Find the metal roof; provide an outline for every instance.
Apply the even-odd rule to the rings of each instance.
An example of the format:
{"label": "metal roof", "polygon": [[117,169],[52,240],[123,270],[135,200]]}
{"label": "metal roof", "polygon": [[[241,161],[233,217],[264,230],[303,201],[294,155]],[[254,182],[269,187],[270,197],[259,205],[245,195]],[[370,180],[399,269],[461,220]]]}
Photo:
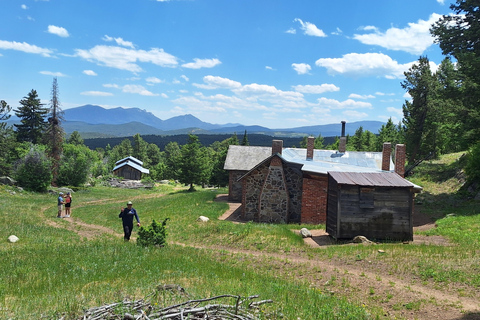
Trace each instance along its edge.
{"label": "metal roof", "polygon": [[339,184],[379,187],[398,187],[421,188],[410,182],[394,172],[389,172],[385,171],[381,172],[346,172],[330,171],[329,175]]}
{"label": "metal roof", "polygon": [[[306,156],[307,149],[302,148],[283,148],[281,156],[283,160],[291,163],[295,163],[303,165],[302,171],[325,174],[330,171],[370,172],[381,172],[382,156],[382,152],[356,152],[348,151],[344,153],[340,153],[334,150],[314,150],[313,159],[307,161]],[[236,170],[249,171],[263,161],[272,155],[272,147],[266,147],[244,146],[230,145],[224,165],[224,170]],[[394,169],[393,162],[390,157],[390,170]]]}
{"label": "metal roof", "polygon": [[117,165],[127,160],[131,160],[131,161],[135,162],[141,166],[143,165],[143,162],[140,160],[132,156],[129,156],[127,157],[117,161],[115,164]]}
{"label": "metal roof", "polygon": [[143,173],[149,174],[149,169],[144,168],[137,163],[133,161],[128,160],[114,167],[112,171],[115,171],[120,168],[127,165]]}

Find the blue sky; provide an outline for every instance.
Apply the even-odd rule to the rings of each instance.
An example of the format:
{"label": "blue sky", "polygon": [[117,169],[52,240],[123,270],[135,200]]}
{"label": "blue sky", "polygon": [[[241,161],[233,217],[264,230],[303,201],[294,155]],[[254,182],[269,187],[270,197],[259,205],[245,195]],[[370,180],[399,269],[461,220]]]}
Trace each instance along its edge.
{"label": "blue sky", "polygon": [[283,0],[123,0],[109,1],[87,0],[1,0],[2,22],[0,28],[0,99],[4,100],[13,108],[18,108],[20,100],[34,88],[44,103],[49,103],[53,77],[57,77],[61,107],[65,109],[91,104],[109,108],[120,107],[145,109],[161,119],[190,113],[203,121],[217,124],[236,123],[282,128],[365,120],[386,121],[390,116],[396,123],[402,119],[402,105],[407,97],[400,85],[404,73],[421,55],[429,58],[434,70],[443,58],[440,49],[428,32],[429,26],[442,15],[451,13],[449,1],[433,0],[338,0],[334,1],[314,0],[291,1]]}

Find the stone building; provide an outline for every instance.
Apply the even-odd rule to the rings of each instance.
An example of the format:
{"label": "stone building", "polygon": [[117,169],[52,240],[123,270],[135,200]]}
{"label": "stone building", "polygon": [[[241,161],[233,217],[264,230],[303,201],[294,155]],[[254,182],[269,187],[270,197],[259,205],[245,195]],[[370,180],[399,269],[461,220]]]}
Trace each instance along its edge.
{"label": "stone building", "polygon": [[396,145],[396,166],[391,159],[391,143],[385,143],[383,152],[354,152],[345,150],[346,140],[343,133],[345,128],[342,126],[342,136],[340,140],[339,150],[314,150],[314,137],[308,137],[307,148],[283,148],[283,140],[274,140],[271,147],[230,146],[225,163],[224,169],[229,171],[229,200],[242,202],[241,213],[244,219],[260,222],[318,224],[327,222],[328,182],[328,172],[370,173],[395,172],[403,180],[405,161],[405,150],[404,145]]}

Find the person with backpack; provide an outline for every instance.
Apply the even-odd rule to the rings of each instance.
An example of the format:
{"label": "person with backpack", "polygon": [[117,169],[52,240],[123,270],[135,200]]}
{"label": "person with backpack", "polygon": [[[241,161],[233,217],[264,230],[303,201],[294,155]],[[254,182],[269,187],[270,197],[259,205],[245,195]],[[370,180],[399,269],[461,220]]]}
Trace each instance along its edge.
{"label": "person with backpack", "polygon": [[125,241],[129,241],[133,228],[133,220],[135,216],[135,218],[137,222],[137,226],[140,227],[140,220],[136,210],[132,207],[133,203],[130,201],[127,202],[127,206],[126,208],[122,208],[120,213],[119,216],[122,220],[124,232],[124,239]]}
{"label": "person with backpack", "polygon": [[71,194],[72,193],[68,192],[67,193],[64,200],[65,200],[65,217],[68,218],[70,217],[71,213],[71,207],[72,199]]}

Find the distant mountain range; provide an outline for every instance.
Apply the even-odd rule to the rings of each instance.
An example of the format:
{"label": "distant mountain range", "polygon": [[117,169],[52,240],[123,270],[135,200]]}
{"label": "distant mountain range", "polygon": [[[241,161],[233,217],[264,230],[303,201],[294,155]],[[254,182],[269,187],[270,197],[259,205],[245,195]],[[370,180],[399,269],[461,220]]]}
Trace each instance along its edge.
{"label": "distant mountain range", "polygon": [[[204,122],[189,114],[175,117],[165,120],[159,119],[150,112],[137,108],[121,108],[107,109],[94,105],[86,105],[64,110],[64,120],[62,125],[67,135],[76,130],[85,138],[130,137],[136,134],[145,135],[171,135],[191,133],[198,134],[242,134],[246,131],[250,134],[264,134],[272,136],[299,137],[310,135],[316,136],[320,134],[325,137],[334,136],[339,136],[341,132],[341,123],[333,124],[309,126],[290,128],[272,129],[260,126],[246,126],[239,124],[227,124],[221,125]],[[346,124],[346,134],[353,135],[361,125],[364,129],[376,134],[384,123],[379,121],[360,121]],[[18,123],[18,119],[12,118],[8,123]]]}

